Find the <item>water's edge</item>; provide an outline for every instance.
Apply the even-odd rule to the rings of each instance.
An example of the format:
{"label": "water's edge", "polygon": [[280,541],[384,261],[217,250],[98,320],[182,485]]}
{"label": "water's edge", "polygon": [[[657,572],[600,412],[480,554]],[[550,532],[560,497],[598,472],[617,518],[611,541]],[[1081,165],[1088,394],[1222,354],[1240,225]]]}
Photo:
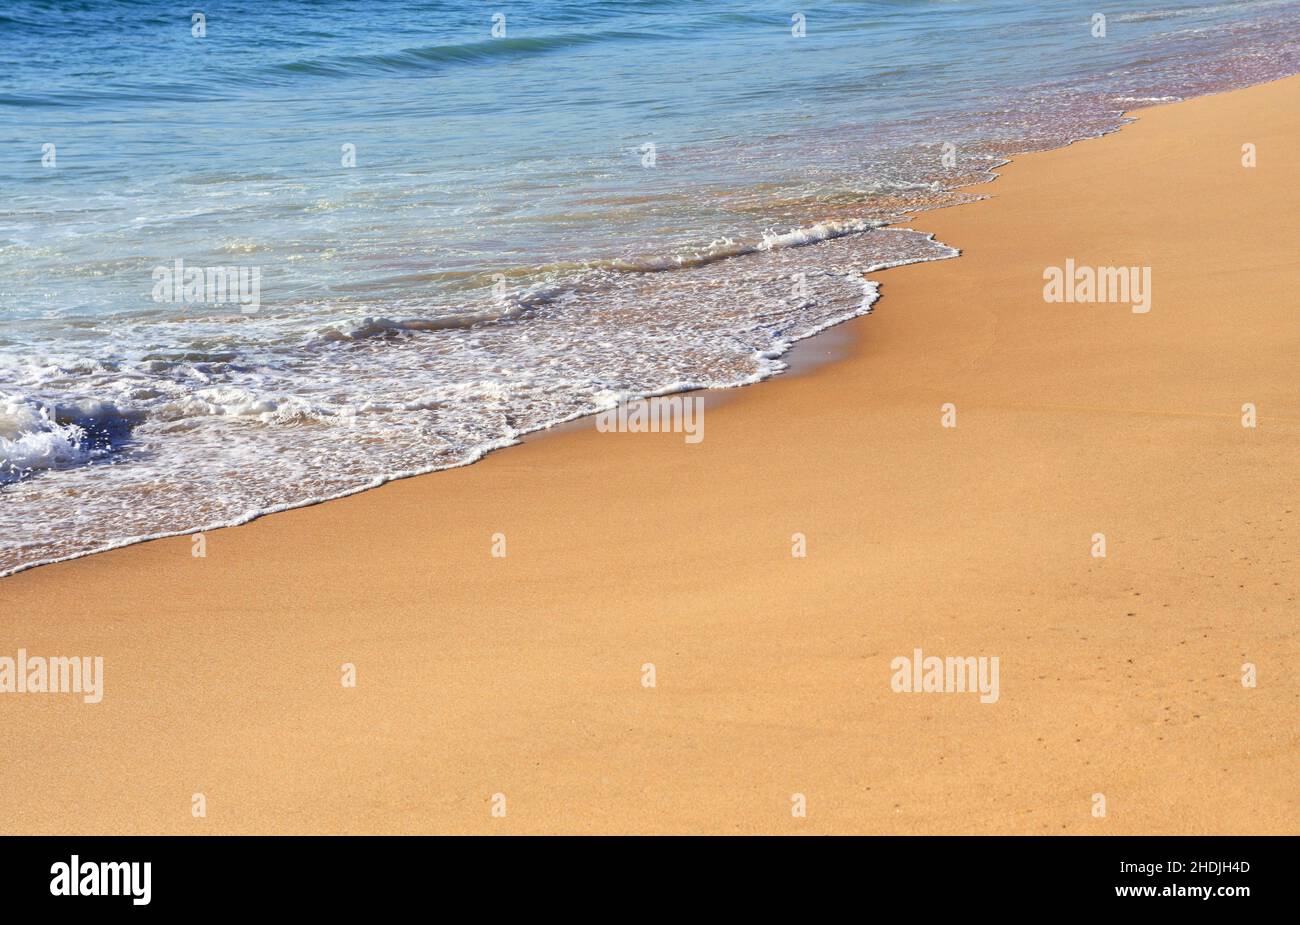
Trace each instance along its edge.
{"label": "water's edge", "polygon": [[[154,540],[200,534],[243,525],[272,514],[309,507],[369,491],[395,481],[468,466],[478,462],[493,452],[576,429],[579,422],[601,412],[593,409],[519,431],[516,437],[485,444],[468,459],[391,473],[338,493],[275,505],[229,520],[187,529],[123,538],[94,548],[25,563],[0,572],[0,580],[35,568],[71,561]],[[812,353],[819,341],[825,344],[825,335],[849,321],[872,314],[880,297],[879,292],[870,304],[834,317],[819,326],[786,342],[772,358],[778,360],[770,370],[724,386],[713,386],[706,388],[673,386],[629,397],[644,398],[703,390],[722,396],[734,389],[754,385],[783,374],[801,375],[813,369],[841,362],[848,350],[833,350],[831,356],[818,359]],[[1112,135],[1136,121],[1134,113],[1291,79],[1296,75],[1205,93],[1166,103],[1122,111],[1114,127],[1071,139],[1058,146],[1015,153],[988,168],[988,176],[971,183],[945,187],[946,192],[993,183],[1002,176],[998,171],[1022,157],[1060,150],[1078,142]],[[881,227],[924,234],[924,239],[947,250],[947,254],[870,265],[860,274],[865,281],[872,274],[919,263],[944,261],[962,256],[960,249],[907,226],[922,212],[972,205],[992,197],[988,193],[966,200],[908,212]],[[815,248],[828,242],[806,245]]]}

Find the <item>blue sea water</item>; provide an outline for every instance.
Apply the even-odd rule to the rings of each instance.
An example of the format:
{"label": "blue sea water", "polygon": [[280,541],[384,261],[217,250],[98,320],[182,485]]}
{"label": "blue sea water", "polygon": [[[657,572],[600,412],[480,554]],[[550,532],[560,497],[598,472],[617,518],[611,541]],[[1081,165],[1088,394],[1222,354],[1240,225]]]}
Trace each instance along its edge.
{"label": "blue sea water", "polygon": [[[884,264],[953,256],[952,248],[883,224],[911,210],[949,204],[1012,153],[1054,146],[1115,128],[1126,109],[1286,76],[1297,71],[1300,4],[1286,0],[1127,3],[900,0],[798,4],[770,0],[549,2],[207,2],[195,10],[158,2],[9,2],[0,12],[0,572],[149,536],[210,527],[372,486],[395,476],[467,463],[523,434],[638,394],[749,383],[777,373],[792,342],[870,309],[876,290],[861,274]],[[186,301],[158,283],[175,266],[231,269],[258,280],[256,299]]]}

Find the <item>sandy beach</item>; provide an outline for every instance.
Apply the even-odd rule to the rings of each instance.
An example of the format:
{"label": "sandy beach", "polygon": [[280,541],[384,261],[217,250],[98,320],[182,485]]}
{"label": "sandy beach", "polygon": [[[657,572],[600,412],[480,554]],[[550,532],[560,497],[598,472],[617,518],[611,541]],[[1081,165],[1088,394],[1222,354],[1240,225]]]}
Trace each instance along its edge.
{"label": "sandy beach", "polygon": [[[1296,267],[1300,122],[1300,79],[1294,79],[1141,111],[1118,133],[1014,160],[977,203],[921,214],[906,223],[964,251],[961,258],[883,271],[876,311],[796,348],[797,372],[706,399],[705,440],[689,445],[680,434],[599,433],[587,419],[466,466],[207,534],[202,559],[188,536],[151,542],[0,578],[0,654],[103,656],[104,697],[0,696],[0,829],[9,833],[1293,833],[1300,831],[1296,464],[1300,441]],[[891,663],[920,649],[927,655],[999,658],[997,702],[969,693],[895,693]],[[1149,312],[1114,303],[1046,303],[1044,268],[1076,265],[1150,268]],[[1255,145],[1257,165],[1242,166],[1244,144]]]}

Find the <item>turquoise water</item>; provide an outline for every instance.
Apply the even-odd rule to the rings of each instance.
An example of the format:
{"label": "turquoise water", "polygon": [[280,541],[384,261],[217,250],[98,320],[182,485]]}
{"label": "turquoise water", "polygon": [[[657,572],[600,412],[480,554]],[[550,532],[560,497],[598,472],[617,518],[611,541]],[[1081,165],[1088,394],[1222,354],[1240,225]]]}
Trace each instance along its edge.
{"label": "turquoise water", "polygon": [[[781,371],[781,355],[795,340],[869,310],[876,291],[861,273],[892,262],[951,257],[954,251],[919,235],[878,227],[906,210],[947,204],[1011,153],[1059,145],[1116,127],[1125,109],[1294,74],[1300,8],[1293,2],[1154,3],[844,2],[813,5],[723,2],[377,3],[209,3],[201,37],[186,10],[159,3],[8,3],[0,17],[0,479],[0,571],[154,535],[199,529],[372,486],[394,476],[466,463],[529,432],[639,394],[753,382]],[[258,281],[256,297],[159,300],[157,270],[231,267]],[[1106,36],[1093,35],[1093,13],[1106,15]]]}

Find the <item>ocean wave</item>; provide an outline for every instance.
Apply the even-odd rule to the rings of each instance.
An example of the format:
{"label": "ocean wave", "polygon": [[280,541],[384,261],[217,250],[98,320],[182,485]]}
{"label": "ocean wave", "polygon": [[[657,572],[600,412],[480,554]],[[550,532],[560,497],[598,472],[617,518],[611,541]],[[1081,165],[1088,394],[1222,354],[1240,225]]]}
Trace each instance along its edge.
{"label": "ocean wave", "polygon": [[448,65],[477,63],[494,59],[511,59],[541,55],[581,46],[660,38],[656,33],[636,31],[611,30],[567,33],[545,36],[507,37],[461,43],[414,47],[390,53],[307,58],[270,65],[265,73],[353,78],[369,74],[394,74],[432,71]]}
{"label": "ocean wave", "polygon": [[567,285],[538,287],[510,299],[502,299],[502,308],[475,312],[449,313],[427,318],[395,319],[384,317],[367,317],[348,326],[329,325],[319,332],[319,342],[357,341],[411,332],[466,330],[480,325],[505,322],[528,317],[533,310],[554,300],[570,289]]}
{"label": "ocean wave", "polygon": [[115,445],[128,436],[140,416],[120,410],[114,403],[89,399],[60,404],[51,404],[27,396],[9,394],[0,396],[0,481],[12,481],[38,470],[65,469],[84,464],[108,454]]}
{"label": "ocean wave", "polygon": [[694,268],[742,256],[791,247],[798,247],[864,232],[881,227],[883,223],[855,219],[846,221],[825,221],[779,233],[774,231],[765,232],[760,241],[739,242],[725,238],[715,240],[699,250],[665,255],[609,261],[609,267],[620,272],[648,273]]}
{"label": "ocean wave", "polygon": [[[580,267],[587,275],[604,270],[620,273],[657,273],[698,268],[729,259],[786,248],[799,247],[862,233],[881,227],[883,223],[857,219],[821,222],[780,232],[769,230],[758,241],[738,242],[727,238],[717,239],[698,250],[655,256],[587,262]],[[451,313],[424,318],[399,319],[368,316],[349,325],[330,324],[319,331],[319,342],[358,341],[407,333],[463,330],[486,324],[500,323],[528,317],[531,311],[582,287],[583,273],[579,273],[576,280],[568,283],[539,287],[512,299],[500,310]]]}
{"label": "ocean wave", "polygon": [[503,321],[519,316],[521,310],[516,309],[500,312],[484,312],[457,314],[428,318],[394,319],[383,317],[365,317],[360,321],[344,328],[331,325],[321,330],[320,339],[325,342],[344,341],[354,341],[394,335],[401,333],[466,329],[478,325]]}

